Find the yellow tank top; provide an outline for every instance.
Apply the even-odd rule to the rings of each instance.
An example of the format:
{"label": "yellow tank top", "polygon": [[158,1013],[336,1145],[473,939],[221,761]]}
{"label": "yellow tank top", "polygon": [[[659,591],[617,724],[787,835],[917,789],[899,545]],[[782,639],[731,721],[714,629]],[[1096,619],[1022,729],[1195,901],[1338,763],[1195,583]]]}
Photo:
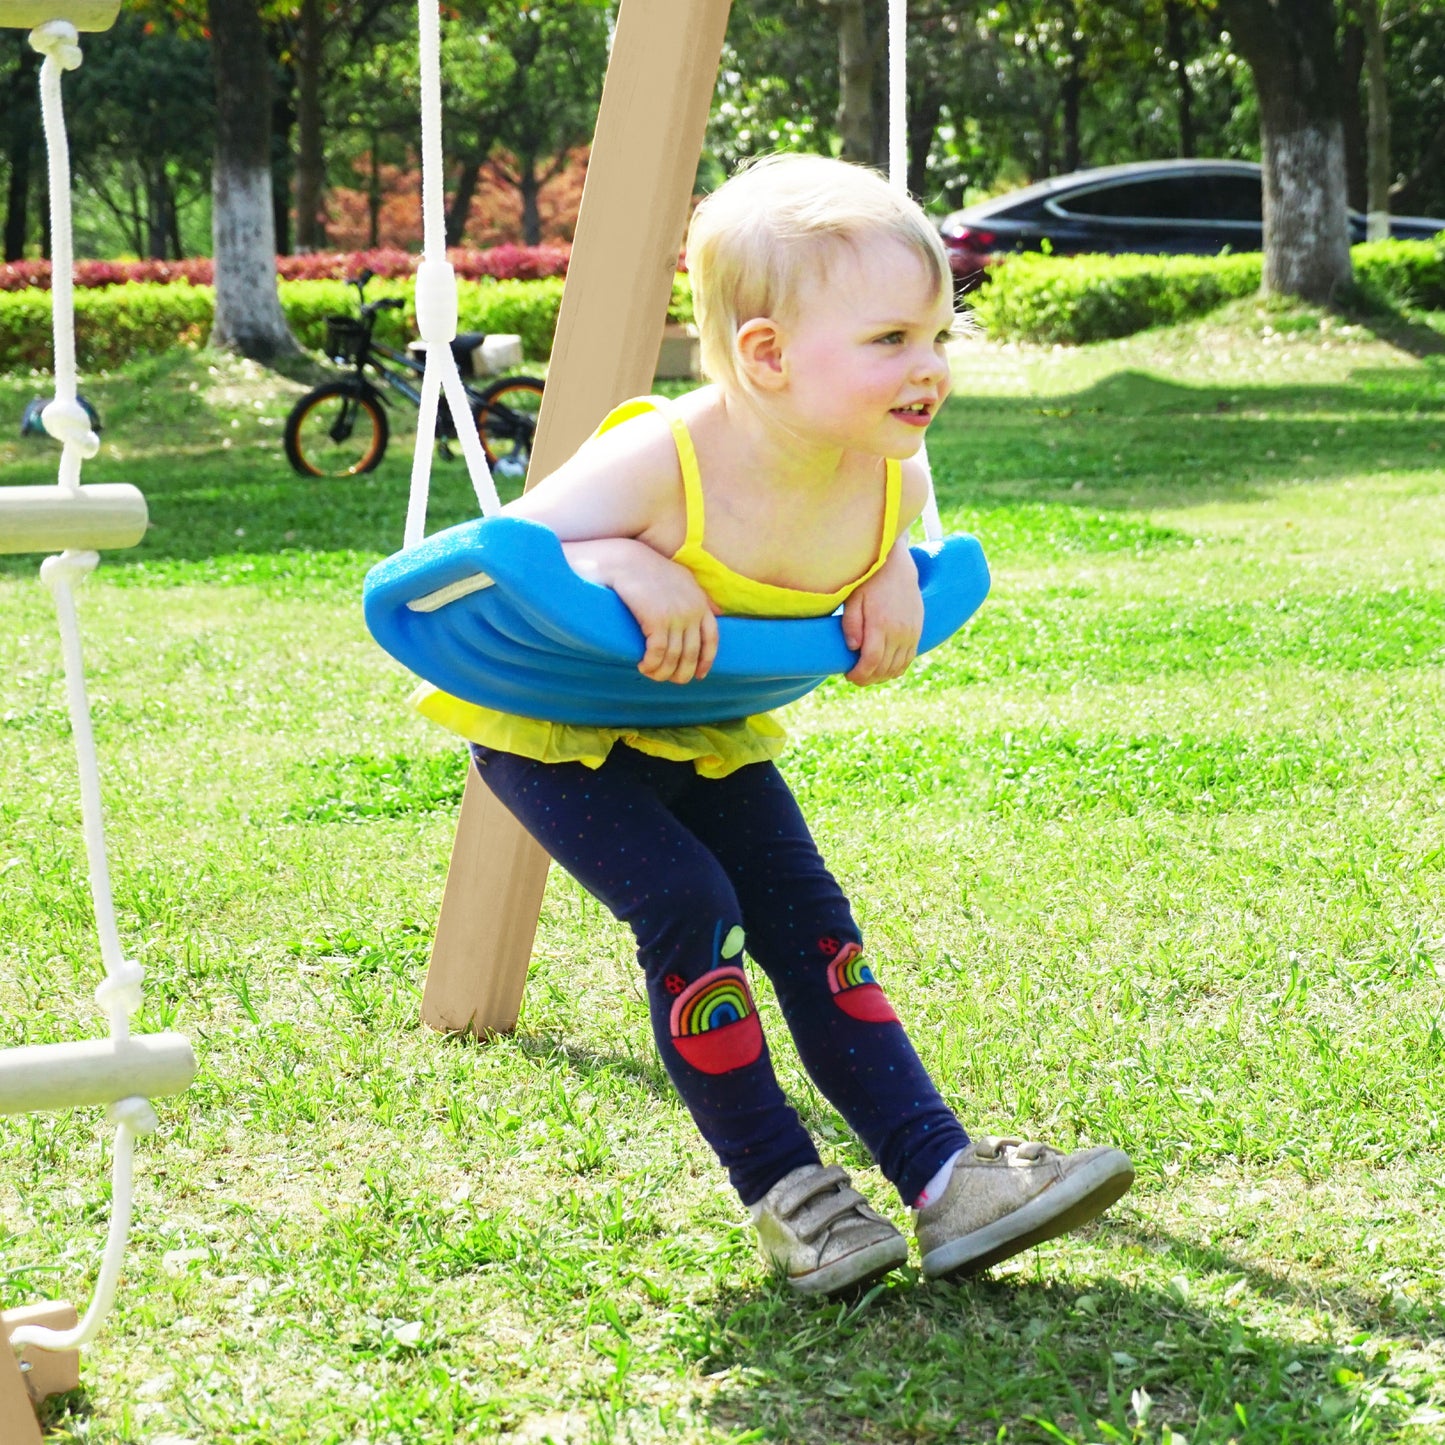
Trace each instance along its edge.
{"label": "yellow tank top", "polygon": [[[545,762],[575,761],[598,768],[618,742],[654,756],[693,763],[700,775],[720,777],[750,763],[777,757],[787,736],[771,712],[709,724],[638,729],[547,722],[474,705],[423,683],[410,699],[420,713],[472,742]],[[833,593],[817,593],[769,584],[739,574],[708,553],[704,546],[705,517],[701,474],[690,434],[669,399],[645,396],[624,403],[612,411],[597,430],[598,435],[641,414],[655,410],[668,421],[677,450],[685,497],[685,538],[671,559],[688,568],[723,615],[762,617],[812,617],[829,615],[882,566],[896,538],[901,491],[901,468],[895,459],[886,462],[884,512],[878,556],[860,577]]]}

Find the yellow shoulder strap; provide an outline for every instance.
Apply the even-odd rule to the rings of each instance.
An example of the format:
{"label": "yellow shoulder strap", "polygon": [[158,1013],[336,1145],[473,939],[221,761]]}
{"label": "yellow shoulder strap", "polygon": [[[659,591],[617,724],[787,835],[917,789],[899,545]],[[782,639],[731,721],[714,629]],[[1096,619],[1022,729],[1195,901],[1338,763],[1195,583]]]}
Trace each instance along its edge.
{"label": "yellow shoulder strap", "polygon": [[884,561],[895,543],[901,501],[902,479],[901,463],[897,459],[889,458],[886,462],[885,507],[879,565]]}
{"label": "yellow shoulder strap", "polygon": [[[700,547],[704,533],[704,515],[700,470],[692,441],[686,426],[670,399],[657,395],[635,398],[622,403],[611,411],[598,427],[594,435],[600,435],[628,420],[651,411],[659,413],[669,424],[677,451],[684,486],[686,521],[686,531],[682,548]],[[896,519],[897,505],[896,485],[890,495],[890,516]]]}

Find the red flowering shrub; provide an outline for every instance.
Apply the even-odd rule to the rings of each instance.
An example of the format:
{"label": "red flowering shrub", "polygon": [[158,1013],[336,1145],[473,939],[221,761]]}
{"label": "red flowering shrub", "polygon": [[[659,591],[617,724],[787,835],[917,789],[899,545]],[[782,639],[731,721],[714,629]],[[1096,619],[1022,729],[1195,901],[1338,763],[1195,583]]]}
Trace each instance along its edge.
{"label": "red flowering shrub", "polygon": [[[534,247],[506,244],[484,250],[458,249],[447,253],[460,278],[535,279],[565,275],[571,247],[555,244]],[[399,278],[414,274],[419,257],[394,247],[363,251],[322,253],[277,257],[277,274],[282,280],[346,280],[369,268],[379,278]],[[137,261],[80,260],[74,266],[77,290],[132,283],[168,283],[180,281],[198,285],[212,285],[213,269],[210,258],[200,257],[176,261],[141,260]],[[47,260],[0,263],[0,292],[51,288],[51,263]]]}

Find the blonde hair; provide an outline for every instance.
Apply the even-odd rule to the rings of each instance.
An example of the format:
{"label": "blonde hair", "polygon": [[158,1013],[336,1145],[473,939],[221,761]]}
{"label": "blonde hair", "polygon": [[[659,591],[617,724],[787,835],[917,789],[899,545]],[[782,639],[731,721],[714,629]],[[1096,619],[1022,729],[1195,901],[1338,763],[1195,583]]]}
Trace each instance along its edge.
{"label": "blonde hair", "polygon": [[825,273],[830,252],[883,236],[908,245],[926,264],[932,279],[951,296],[951,274],[940,234],[912,199],[870,169],[817,155],[779,154],[754,161],[698,204],[689,227],[686,248],[703,369],[710,378],[728,388],[742,385],[735,350],[737,331],[747,320],[765,316],[787,318],[807,282]]}

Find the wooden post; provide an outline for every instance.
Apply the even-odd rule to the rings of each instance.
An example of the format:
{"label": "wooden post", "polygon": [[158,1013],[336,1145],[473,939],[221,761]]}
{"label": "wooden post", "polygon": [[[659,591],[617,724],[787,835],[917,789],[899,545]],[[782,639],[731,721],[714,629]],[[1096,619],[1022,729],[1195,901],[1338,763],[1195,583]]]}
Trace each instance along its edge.
{"label": "wooden post", "polygon": [[[574,453],[615,404],[650,389],[714,88],[731,0],[624,0],[620,7],[534,447],[530,485]],[[438,1030],[509,1031],[518,1017],[548,866],[545,854],[475,779],[468,779],[422,1003],[422,1020]]]}

